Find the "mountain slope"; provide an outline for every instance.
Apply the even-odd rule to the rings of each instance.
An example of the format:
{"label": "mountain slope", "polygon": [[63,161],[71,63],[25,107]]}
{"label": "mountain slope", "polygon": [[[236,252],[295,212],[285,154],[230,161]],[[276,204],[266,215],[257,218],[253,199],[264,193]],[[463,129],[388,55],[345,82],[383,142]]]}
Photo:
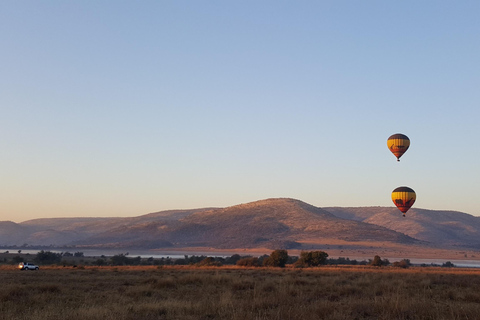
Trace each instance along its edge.
{"label": "mountain slope", "polygon": [[441,211],[421,209],[414,208],[409,210],[406,217],[402,217],[398,210],[393,207],[363,207],[357,208],[335,207],[323,208],[340,218],[364,222],[380,226],[406,234],[413,238],[432,243],[439,243],[449,246],[460,246],[480,248],[480,217],[476,217],[465,213],[453,211]]}
{"label": "mountain slope", "polygon": [[397,242],[413,242],[411,238],[384,228],[355,221],[341,219],[322,209],[294,199],[268,199],[241,205],[209,211],[196,213],[183,219],[184,222],[204,227],[203,240],[214,242],[216,238],[224,239],[223,246],[234,247],[240,245],[250,247],[266,242],[268,243],[286,241],[291,242],[292,246],[296,242],[321,241],[321,239],[334,238],[351,241],[363,241],[367,240],[380,241],[387,239]]}
{"label": "mountain slope", "polygon": [[389,241],[401,243],[412,243],[416,240],[402,234],[382,227],[360,222],[347,220],[336,217],[323,209],[312,206],[298,200],[288,199],[269,199],[220,209],[208,209],[195,211],[176,221],[170,220],[145,221],[141,219],[124,226],[118,227],[79,242],[78,244],[92,246],[98,244],[143,246],[151,248],[160,244],[164,246],[187,247],[240,248],[268,247],[277,248],[300,248],[302,243],[318,242],[327,239],[337,238],[346,241]]}
{"label": "mountain slope", "polygon": [[223,208],[208,208],[185,210],[174,210],[152,213],[135,217],[123,218],[59,218],[30,220],[19,224],[6,221],[0,223],[0,245],[43,245],[120,248],[184,248],[189,247],[226,248],[317,248],[328,243],[349,246],[382,246],[388,243],[402,245],[424,245],[428,244],[445,246],[480,247],[480,218],[459,212],[412,209],[408,212],[407,217],[403,218],[396,208],[377,207],[345,208],[338,207],[320,208],[295,199],[281,198],[264,200]]}
{"label": "mountain slope", "polygon": [[[155,235],[151,230],[138,231],[138,226],[130,229],[130,226],[140,225],[147,225],[148,223],[161,224],[170,221],[175,221],[198,211],[209,210],[207,209],[196,209],[192,210],[172,210],[152,213],[136,217],[121,218],[45,218],[29,220],[21,223],[19,226],[28,227],[29,232],[24,233],[21,243],[25,243],[39,245],[75,245],[80,243],[85,244],[98,244],[113,247],[131,246],[133,241],[140,244],[146,239],[153,243],[169,245],[168,243],[159,242],[154,239]],[[100,237],[103,240],[95,240]],[[97,241],[105,241],[101,244]],[[112,234],[106,237],[105,234]]]}
{"label": "mountain slope", "polygon": [[0,244],[9,245],[21,245],[28,242],[23,241],[26,235],[28,236],[31,232],[29,228],[13,222],[9,221],[0,221]]}

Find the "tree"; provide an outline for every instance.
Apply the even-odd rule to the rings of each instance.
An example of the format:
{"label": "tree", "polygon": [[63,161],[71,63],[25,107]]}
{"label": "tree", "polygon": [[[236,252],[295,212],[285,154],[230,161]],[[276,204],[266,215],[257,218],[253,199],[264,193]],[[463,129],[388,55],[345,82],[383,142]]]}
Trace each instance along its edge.
{"label": "tree", "polygon": [[302,251],[299,258],[295,264],[296,267],[309,267],[322,265],[326,264],[328,255],[326,252],[320,251]]}
{"label": "tree", "polygon": [[404,260],[394,262],[393,265],[394,267],[405,268],[409,268],[411,264],[409,259],[402,259]]}
{"label": "tree", "polygon": [[229,264],[235,265],[241,258],[241,256],[239,254],[235,254],[231,256],[226,259],[225,260],[225,264],[231,265]]}
{"label": "tree", "polygon": [[381,256],[375,255],[373,260],[371,261],[370,265],[380,267],[384,264],[383,263],[380,257]]}
{"label": "tree", "polygon": [[128,264],[133,265],[140,265],[142,260],[140,256],[136,256],[138,257],[130,258],[128,260]]}
{"label": "tree", "polygon": [[62,255],[59,253],[54,253],[50,251],[46,251],[42,250],[41,251],[37,253],[36,257],[34,259],[35,262],[39,264],[56,264],[61,262]]}
{"label": "tree", "polygon": [[128,265],[129,263],[129,258],[124,254],[117,254],[119,255],[115,255],[110,258],[112,265]]}
{"label": "tree", "polygon": [[263,265],[264,261],[270,257],[269,255],[265,254],[263,255],[258,257],[258,258],[260,265]]}
{"label": "tree", "polygon": [[98,259],[94,262],[94,265],[98,266],[102,266],[106,265],[106,261],[103,259],[100,258]]}
{"label": "tree", "polygon": [[276,250],[271,253],[269,257],[264,260],[263,263],[264,266],[279,267],[283,268],[288,260],[288,254],[287,250]]}

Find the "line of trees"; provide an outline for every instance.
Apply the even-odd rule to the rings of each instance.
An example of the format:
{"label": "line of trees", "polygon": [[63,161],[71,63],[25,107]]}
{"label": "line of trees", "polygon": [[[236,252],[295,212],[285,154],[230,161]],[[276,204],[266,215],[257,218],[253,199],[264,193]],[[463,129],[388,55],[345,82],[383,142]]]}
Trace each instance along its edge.
{"label": "line of trees", "polygon": [[[101,266],[109,265],[113,266],[134,265],[182,265],[211,266],[234,265],[248,267],[278,267],[282,268],[288,265],[292,265],[297,268],[310,267],[316,267],[324,265],[368,265],[377,267],[390,266],[401,268],[408,268],[412,265],[409,259],[405,259],[391,263],[388,259],[382,259],[377,255],[372,259],[360,261],[342,257],[336,258],[328,258],[328,254],[323,251],[302,251],[299,256],[289,256],[287,250],[273,250],[270,255],[263,255],[259,257],[247,256],[242,256],[235,254],[229,257],[211,257],[202,255],[198,256],[194,255],[190,256],[186,255],[182,258],[173,259],[168,257],[164,258],[153,258],[129,257],[127,253],[123,253],[109,257],[102,256],[96,259],[84,256],[83,252],[76,252],[72,254],[68,252],[56,253],[49,251],[42,250],[33,257],[33,261],[40,265],[55,265],[74,266],[78,264]],[[24,260],[25,257],[15,256],[11,258],[10,263],[29,262]],[[426,266],[456,267],[452,262],[448,261],[441,265],[421,265]],[[7,259],[3,258],[3,263],[8,263]]]}

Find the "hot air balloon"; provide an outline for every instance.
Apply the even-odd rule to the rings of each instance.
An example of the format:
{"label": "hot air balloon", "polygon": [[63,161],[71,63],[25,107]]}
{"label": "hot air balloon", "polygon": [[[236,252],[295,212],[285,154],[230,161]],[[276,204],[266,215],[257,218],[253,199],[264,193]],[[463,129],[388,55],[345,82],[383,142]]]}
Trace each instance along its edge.
{"label": "hot air balloon", "polygon": [[416,199],[416,194],[413,189],[403,186],[397,188],[393,190],[392,195],[392,200],[397,207],[403,214],[405,218],[405,214],[410,208],[414,203]]}
{"label": "hot air balloon", "polygon": [[397,133],[398,134],[391,135],[388,139],[387,141],[387,145],[391,152],[397,157],[397,161],[399,161],[400,157],[406,152],[410,145],[410,141],[408,137],[406,135]]}

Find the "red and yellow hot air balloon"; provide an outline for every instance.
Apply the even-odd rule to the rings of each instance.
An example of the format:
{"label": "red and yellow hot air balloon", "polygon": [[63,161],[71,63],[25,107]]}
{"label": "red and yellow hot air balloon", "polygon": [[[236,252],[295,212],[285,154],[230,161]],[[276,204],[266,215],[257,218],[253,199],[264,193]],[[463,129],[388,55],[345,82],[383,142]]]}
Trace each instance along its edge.
{"label": "red and yellow hot air balloon", "polygon": [[387,143],[388,147],[393,154],[397,157],[397,161],[399,161],[400,157],[406,152],[410,145],[410,141],[408,137],[407,136],[403,134],[398,133],[393,135],[392,135],[388,138]]}
{"label": "red and yellow hot air balloon", "polygon": [[397,188],[393,190],[391,197],[392,197],[392,200],[397,207],[403,214],[405,218],[405,214],[410,208],[414,203],[416,199],[416,194],[413,189],[403,186]]}

